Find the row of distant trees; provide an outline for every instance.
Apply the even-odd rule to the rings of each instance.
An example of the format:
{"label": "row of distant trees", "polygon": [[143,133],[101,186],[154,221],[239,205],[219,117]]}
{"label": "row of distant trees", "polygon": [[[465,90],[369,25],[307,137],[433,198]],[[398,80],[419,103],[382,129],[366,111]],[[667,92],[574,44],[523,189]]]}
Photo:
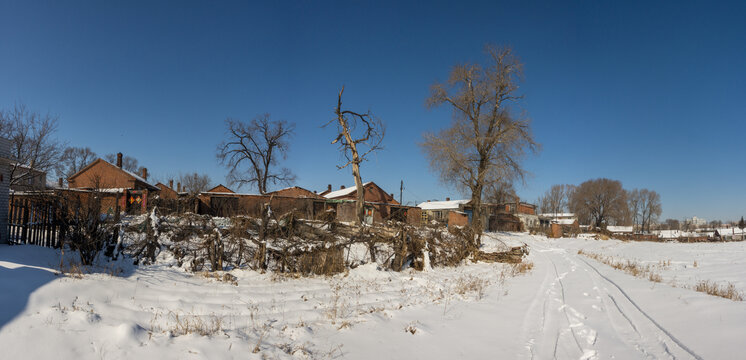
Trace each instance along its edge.
{"label": "row of distant trees", "polygon": [[742,216],[739,221],[729,221],[725,222],[721,220],[714,220],[710,221],[705,224],[696,224],[686,221],[686,219],[682,220],[674,219],[666,219],[658,224],[657,223],[657,228],[664,230],[679,230],[690,231],[702,228],[721,228],[726,226],[737,227],[741,229],[746,228],[746,222]]}
{"label": "row of distant trees", "polygon": [[[58,128],[59,116],[48,113],[44,114],[30,110],[25,104],[16,104],[7,110],[0,110],[0,136],[11,140],[10,186],[25,184],[27,179],[35,175],[30,169],[46,172],[48,179],[56,175],[66,180],[99,157],[90,147],[84,147],[70,146],[59,140],[55,135]],[[176,179],[182,184],[183,191],[195,193],[206,190],[212,185],[212,181],[208,175],[195,173],[181,173]],[[122,164],[124,169],[134,173],[141,173],[142,167],[136,158],[124,155]],[[116,154],[108,154],[102,157],[112,163],[116,162]],[[157,179],[167,184],[168,179]]]}
{"label": "row of distant trees", "polygon": [[554,185],[538,199],[538,206],[541,213],[560,213],[568,211],[573,213],[577,216],[580,223],[593,225],[598,228],[607,225],[634,225],[643,231],[650,231],[652,225],[656,223],[662,212],[662,206],[660,196],[657,192],[647,189],[637,189],[627,190],[623,188],[620,181],[602,178],[585,181],[579,185],[568,185],[562,184]]}

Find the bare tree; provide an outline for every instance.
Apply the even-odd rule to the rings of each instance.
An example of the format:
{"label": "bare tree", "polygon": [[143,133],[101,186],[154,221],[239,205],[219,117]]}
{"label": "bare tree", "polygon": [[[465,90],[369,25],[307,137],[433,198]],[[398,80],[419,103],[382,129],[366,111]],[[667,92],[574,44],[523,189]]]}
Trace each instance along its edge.
{"label": "bare tree", "polygon": [[344,85],[338,95],[338,101],[335,111],[336,117],[322,126],[326,127],[332,123],[337,123],[337,134],[331,144],[339,144],[339,148],[347,161],[342,165],[338,165],[338,170],[351,166],[357,193],[356,213],[358,222],[362,224],[364,220],[364,189],[360,172],[360,164],[368,158],[366,157],[375,151],[382,149],[382,142],[385,135],[385,127],[380,119],[373,116],[371,112],[361,113],[342,109],[342,97],[344,90]]}
{"label": "bare tree", "polygon": [[456,185],[464,193],[471,193],[471,202],[473,210],[472,226],[475,236],[473,245],[479,247],[482,229],[482,196],[486,185],[495,182],[511,183],[517,179],[523,180],[526,173],[520,163],[528,151],[535,152],[538,147],[531,132],[530,121],[525,117],[515,113],[511,107],[522,98],[517,92],[523,66],[514,55],[511,49],[486,46],[487,64],[458,64],[452,69],[447,83],[435,83],[431,88],[431,93],[426,103],[429,108],[446,104],[453,109],[453,118],[451,126],[436,133],[429,132],[424,134],[424,141],[420,144],[430,161],[431,168],[438,172],[443,182]]}
{"label": "bare tree", "polygon": [[517,195],[512,183],[503,181],[498,181],[487,184],[484,191],[486,195],[485,198],[488,202],[498,204],[503,204],[515,201],[517,197]]}
{"label": "bare tree", "polygon": [[179,181],[182,185],[181,190],[188,193],[193,194],[197,194],[209,190],[212,184],[212,180],[210,178],[207,174],[199,174],[195,172],[194,173],[184,174],[179,175]]}
{"label": "bare tree", "polygon": [[680,230],[681,226],[680,221],[676,219],[666,219],[665,222],[666,225],[669,230]]}
{"label": "bare tree", "polygon": [[57,129],[58,116],[49,114],[44,115],[31,111],[23,104],[17,104],[12,108],[5,111],[0,111],[0,135],[11,140],[10,186],[23,184],[37,175],[33,170],[47,172],[53,169],[57,163],[61,150],[61,144],[53,137]]}
{"label": "bare tree", "polygon": [[57,168],[57,175],[67,181],[67,179],[82,169],[87,165],[96,160],[97,156],[89,147],[67,147],[62,153]]}
{"label": "bare tree", "polygon": [[662,212],[662,208],[660,196],[657,192],[646,189],[639,190],[639,201],[641,225],[641,231],[650,231],[651,224],[656,221]]}
{"label": "bare tree", "polygon": [[221,143],[218,147],[217,158],[230,170],[227,179],[229,184],[256,186],[260,194],[266,194],[270,185],[281,183],[288,184],[296,178],[288,168],[275,169],[279,158],[286,159],[289,146],[288,140],[292,136],[295,126],[283,120],[275,121],[271,119],[269,114],[262,114],[248,123],[228,118],[226,123],[229,140]]}
{"label": "bare tree", "polygon": [[587,223],[591,223],[597,227],[604,225],[619,224],[623,224],[628,210],[628,206],[626,198],[626,192],[622,187],[621,182],[604,178],[585,181],[578,186],[570,199],[570,208],[578,217],[581,222]]}
{"label": "bare tree", "polygon": [[642,217],[641,212],[642,212],[641,205],[641,194],[639,189],[634,189],[628,193],[627,199],[628,205],[628,213],[634,226],[641,225],[642,221]]}
{"label": "bare tree", "polygon": [[[122,169],[126,170],[133,173],[141,174],[143,167],[139,165],[139,163],[137,159],[133,157],[125,155],[122,159]],[[105,160],[115,165],[117,161],[117,154],[108,154],[105,156]]]}
{"label": "bare tree", "polygon": [[551,213],[556,214],[564,212],[567,208],[570,185],[559,184],[557,185],[553,185],[541,198],[540,210],[544,213]]}

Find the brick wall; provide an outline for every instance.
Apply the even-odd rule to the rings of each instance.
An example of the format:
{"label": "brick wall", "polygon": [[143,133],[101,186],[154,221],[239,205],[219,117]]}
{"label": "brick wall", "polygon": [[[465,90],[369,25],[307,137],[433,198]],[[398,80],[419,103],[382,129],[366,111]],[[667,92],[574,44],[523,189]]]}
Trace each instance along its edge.
{"label": "brick wall", "polygon": [[104,161],[98,161],[85,171],[74,178],[69,180],[69,188],[135,188],[135,180],[130,176],[115,166]]}
{"label": "brick wall", "polygon": [[468,225],[468,217],[466,214],[458,212],[453,211],[449,211],[448,216],[448,226],[464,226]]}

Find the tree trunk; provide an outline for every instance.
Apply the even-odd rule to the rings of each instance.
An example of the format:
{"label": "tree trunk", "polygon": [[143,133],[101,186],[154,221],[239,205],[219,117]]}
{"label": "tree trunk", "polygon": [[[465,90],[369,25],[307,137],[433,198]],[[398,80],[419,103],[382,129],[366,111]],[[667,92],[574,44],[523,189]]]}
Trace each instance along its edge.
{"label": "tree trunk", "polygon": [[351,162],[353,175],[355,182],[357,193],[357,199],[356,210],[357,220],[359,224],[363,224],[364,220],[364,190],[360,174],[360,169],[359,165],[361,161],[357,148],[357,144],[352,137],[350,131],[349,126],[341,110],[341,99],[342,91],[339,95],[339,100],[336,112],[341,129],[346,142],[347,142],[352,158]]}
{"label": "tree trunk", "polygon": [[[353,175],[354,175],[357,192],[356,214],[359,223],[362,224],[364,223],[364,206],[365,190],[361,178],[359,171],[359,165],[353,161],[352,168],[353,166]],[[354,158],[358,157],[356,151],[352,154],[355,154]]]}
{"label": "tree trunk", "polygon": [[481,237],[483,228],[482,219],[481,196],[482,186],[477,186],[472,193],[472,197],[471,201],[472,205],[472,229],[474,236],[474,241],[473,246],[478,250],[481,245]]}

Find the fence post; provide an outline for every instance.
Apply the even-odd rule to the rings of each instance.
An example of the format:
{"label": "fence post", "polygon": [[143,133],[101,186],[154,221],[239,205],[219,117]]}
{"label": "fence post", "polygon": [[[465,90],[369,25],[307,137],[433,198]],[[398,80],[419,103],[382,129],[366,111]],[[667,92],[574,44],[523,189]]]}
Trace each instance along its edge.
{"label": "fence post", "polygon": [[25,200],[22,203],[22,225],[21,223],[22,228],[21,241],[22,245],[27,243],[28,229],[28,215],[29,217],[28,210],[29,212],[28,206],[28,202],[29,201]]}

